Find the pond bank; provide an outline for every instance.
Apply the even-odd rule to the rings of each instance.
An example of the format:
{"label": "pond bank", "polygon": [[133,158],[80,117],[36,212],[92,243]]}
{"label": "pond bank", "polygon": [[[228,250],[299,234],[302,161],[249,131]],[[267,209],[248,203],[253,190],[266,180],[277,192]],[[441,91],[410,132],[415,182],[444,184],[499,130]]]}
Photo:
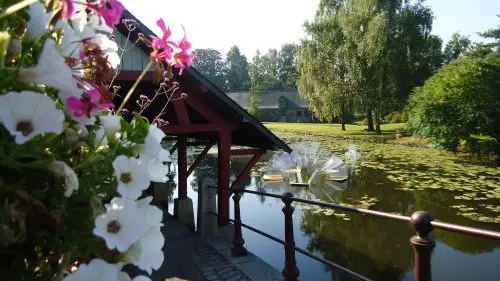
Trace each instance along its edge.
{"label": "pond bank", "polygon": [[322,137],[334,139],[358,141],[380,143],[385,143],[389,144],[406,146],[417,147],[424,147],[426,148],[430,146],[427,141],[423,139],[419,139],[414,137],[405,137],[398,139],[395,136],[391,138],[386,136],[368,135],[357,135],[353,134],[343,135],[338,135],[323,133],[307,132],[303,132],[291,130],[283,129],[271,129],[274,133],[279,134],[291,134],[309,136]]}

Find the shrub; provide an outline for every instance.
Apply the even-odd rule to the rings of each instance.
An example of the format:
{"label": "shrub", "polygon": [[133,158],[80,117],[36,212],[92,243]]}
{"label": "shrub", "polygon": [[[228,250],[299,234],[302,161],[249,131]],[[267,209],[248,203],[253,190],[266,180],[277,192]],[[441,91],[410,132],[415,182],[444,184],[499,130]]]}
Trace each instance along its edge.
{"label": "shrub", "polygon": [[409,114],[408,127],[415,135],[429,137],[432,142],[449,150],[456,151],[460,141],[471,142],[472,134],[481,134],[496,139],[496,153],[500,155],[500,55],[492,54],[481,58],[468,56],[457,59],[441,68],[435,75],[428,79],[422,87],[416,88],[410,98],[408,109]]}
{"label": "shrub", "polygon": [[404,111],[394,111],[388,114],[383,118],[383,122],[388,123],[404,123],[408,121],[408,116],[406,112]]}

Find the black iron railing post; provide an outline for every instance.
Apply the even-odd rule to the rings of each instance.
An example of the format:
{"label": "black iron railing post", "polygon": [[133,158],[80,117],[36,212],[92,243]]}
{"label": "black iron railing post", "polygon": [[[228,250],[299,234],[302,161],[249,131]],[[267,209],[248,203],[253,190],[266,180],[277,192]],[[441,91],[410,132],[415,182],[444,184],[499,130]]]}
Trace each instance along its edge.
{"label": "black iron railing post", "polygon": [[284,246],[285,252],[285,266],[281,274],[285,277],[285,281],[294,281],[298,280],[299,272],[296,264],[295,251],[294,231],[293,226],[293,216],[294,208],[290,205],[293,201],[293,193],[287,192],[282,195],[282,200],[285,205],[282,209],[285,217],[285,242]]}
{"label": "black iron railing post", "polygon": [[234,234],[233,243],[234,247],[230,250],[232,250],[232,255],[237,257],[241,256],[245,256],[247,253],[247,249],[243,246],[245,242],[242,235],[241,219],[240,210],[240,200],[241,196],[239,191],[235,189],[233,197],[234,205]]}
{"label": "black iron railing post", "polygon": [[412,214],[410,222],[411,225],[416,232],[415,236],[411,237],[410,242],[415,254],[415,281],[432,281],[431,270],[431,257],[435,244],[434,240],[428,235],[433,231],[433,226],[431,225],[432,217],[430,213],[422,211],[419,211]]}

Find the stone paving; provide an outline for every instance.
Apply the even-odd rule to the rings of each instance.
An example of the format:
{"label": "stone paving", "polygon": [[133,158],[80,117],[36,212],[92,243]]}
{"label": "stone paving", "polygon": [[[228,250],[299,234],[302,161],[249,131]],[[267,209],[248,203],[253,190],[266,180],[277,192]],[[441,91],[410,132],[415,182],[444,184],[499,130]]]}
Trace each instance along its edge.
{"label": "stone paving", "polygon": [[[152,281],[181,281],[185,280],[196,281],[269,281],[282,280],[281,274],[276,270],[256,256],[249,252],[247,256],[241,257],[234,257],[230,254],[232,245],[227,237],[231,235],[231,227],[221,230],[222,235],[206,239],[202,238],[199,234],[191,231],[179,222],[175,220],[165,211],[165,216],[164,227],[161,229],[165,236],[165,244],[163,248],[164,256],[164,263],[158,270],[153,272],[150,277]],[[133,278],[138,275],[146,275],[148,274],[130,265],[125,265],[124,270]]]}
{"label": "stone paving", "polygon": [[170,218],[165,222],[164,233],[166,238],[164,247],[165,257],[163,266],[151,275],[152,281],[177,280],[206,281],[244,281],[251,280],[226,258],[211,246],[202,238],[197,234],[189,231],[185,226]]}

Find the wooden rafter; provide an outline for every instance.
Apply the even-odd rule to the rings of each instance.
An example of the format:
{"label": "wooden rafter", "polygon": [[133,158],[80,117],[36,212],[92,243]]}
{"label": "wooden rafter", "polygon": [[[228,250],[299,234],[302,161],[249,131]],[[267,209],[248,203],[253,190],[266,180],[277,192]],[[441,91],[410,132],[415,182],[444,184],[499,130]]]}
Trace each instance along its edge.
{"label": "wooden rafter", "polygon": [[233,189],[239,185],[240,185],[243,180],[249,176],[251,170],[259,160],[262,155],[267,151],[261,149],[257,149],[254,153],[252,158],[249,161],[245,167],[240,173],[231,186],[231,189]]}
{"label": "wooden rafter", "polygon": [[213,142],[209,142],[204,149],[197,157],[193,163],[192,163],[187,172],[187,176],[189,177],[189,176],[203,159],[204,159],[210,149],[214,144]]}

